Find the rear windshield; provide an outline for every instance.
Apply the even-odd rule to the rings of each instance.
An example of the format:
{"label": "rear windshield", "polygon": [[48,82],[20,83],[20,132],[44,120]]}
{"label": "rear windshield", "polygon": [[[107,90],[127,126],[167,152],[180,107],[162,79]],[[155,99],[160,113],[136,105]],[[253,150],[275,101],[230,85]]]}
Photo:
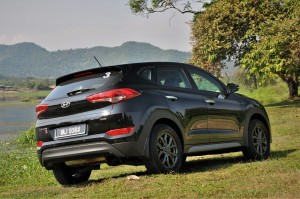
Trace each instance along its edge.
{"label": "rear windshield", "polygon": [[122,79],[122,71],[108,71],[110,72],[106,72],[88,75],[68,80],[56,86],[54,90],[47,96],[45,100],[51,100],[63,98],[79,93],[84,93],[85,91],[89,91],[105,89],[106,87],[115,85],[118,82]]}

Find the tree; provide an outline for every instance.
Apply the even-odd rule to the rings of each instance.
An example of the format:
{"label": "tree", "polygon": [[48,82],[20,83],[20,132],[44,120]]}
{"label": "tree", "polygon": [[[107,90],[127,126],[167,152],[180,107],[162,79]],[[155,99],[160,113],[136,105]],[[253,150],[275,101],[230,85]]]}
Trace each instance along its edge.
{"label": "tree", "polygon": [[286,82],[289,88],[289,98],[292,99],[298,96],[298,79],[300,72],[300,64],[299,60],[300,52],[299,38],[300,32],[299,25],[300,19],[298,11],[300,7],[298,1],[294,0],[286,1],[275,0],[263,1],[243,0],[245,1],[229,0],[216,1],[205,10],[198,15],[192,26],[193,56],[191,61],[195,64],[203,67],[210,71],[218,74],[220,70],[225,66],[222,63],[224,59],[231,59],[235,60],[235,64],[245,68],[249,78],[255,77],[258,81],[263,82],[278,75]]}
{"label": "tree", "polygon": [[217,76],[220,76],[220,72],[224,67],[224,60],[231,59],[235,61],[235,65],[243,67],[247,72],[249,78],[254,78],[258,81],[263,82],[276,76],[281,77],[287,84],[289,88],[289,98],[292,99],[298,96],[298,80],[300,73],[300,63],[299,65],[300,53],[299,37],[300,31],[300,16],[298,12],[300,9],[300,4],[298,0],[213,0],[208,3],[204,4],[205,10],[194,10],[189,1],[185,1],[171,0],[130,0],[129,4],[133,12],[139,14],[143,13],[148,14],[156,12],[162,12],[169,9],[175,9],[182,13],[190,12],[196,14],[192,23],[192,34],[191,38],[193,47],[191,63],[203,68],[211,72]]}
{"label": "tree", "polygon": [[259,41],[251,44],[251,52],[246,54],[241,62],[242,67],[249,68],[249,74],[255,74],[261,77],[263,81],[268,78],[271,78],[277,75],[288,85],[289,91],[289,99],[292,99],[298,96],[298,90],[300,70],[300,12],[299,14],[300,4],[298,1],[286,1],[281,6],[285,8],[285,12],[277,16],[275,20],[268,20],[264,23],[261,24],[260,38]]}
{"label": "tree", "polygon": [[49,85],[50,87],[50,83],[51,84],[49,79],[47,78],[45,79],[40,79],[36,81],[35,80],[35,84],[34,89],[39,90],[50,90]]}
{"label": "tree", "polygon": [[138,14],[144,14],[148,15],[152,13],[159,12],[163,12],[170,9],[174,9],[183,14],[186,13],[191,13],[196,14],[200,12],[199,10],[194,10],[193,8],[195,3],[197,4],[203,2],[200,0],[181,1],[179,0],[129,0],[128,4],[130,7],[133,13]]}

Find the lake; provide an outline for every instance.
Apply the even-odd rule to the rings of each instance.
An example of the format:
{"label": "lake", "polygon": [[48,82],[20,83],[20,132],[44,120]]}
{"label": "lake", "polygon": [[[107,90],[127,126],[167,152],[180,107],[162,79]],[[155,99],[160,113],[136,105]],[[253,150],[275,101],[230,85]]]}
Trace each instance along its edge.
{"label": "lake", "polygon": [[0,104],[0,140],[4,140],[11,139],[17,137],[22,131],[26,130],[35,124],[36,117],[35,114],[35,106],[39,103],[11,102],[1,101]]}

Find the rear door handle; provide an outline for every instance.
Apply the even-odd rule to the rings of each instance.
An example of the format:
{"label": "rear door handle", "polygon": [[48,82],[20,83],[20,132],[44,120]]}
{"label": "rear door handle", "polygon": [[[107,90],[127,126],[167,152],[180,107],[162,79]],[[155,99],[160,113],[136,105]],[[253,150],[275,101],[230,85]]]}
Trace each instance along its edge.
{"label": "rear door handle", "polygon": [[169,100],[173,101],[177,100],[177,97],[173,96],[164,96]]}
{"label": "rear door handle", "polygon": [[210,99],[206,99],[205,102],[211,105],[215,104],[216,102],[215,101]]}

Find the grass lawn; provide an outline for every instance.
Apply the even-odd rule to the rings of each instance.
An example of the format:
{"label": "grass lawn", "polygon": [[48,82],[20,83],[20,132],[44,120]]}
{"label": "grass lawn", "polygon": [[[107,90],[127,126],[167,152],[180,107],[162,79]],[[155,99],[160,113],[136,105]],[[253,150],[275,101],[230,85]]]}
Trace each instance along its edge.
{"label": "grass lawn", "polygon": [[[17,146],[15,141],[0,143],[0,198],[209,198],[300,198],[300,105],[300,101],[279,103],[278,99],[269,103],[265,103],[270,118],[273,137],[273,142],[271,145],[271,157],[265,161],[249,162],[244,160],[241,152],[218,155],[189,157],[186,164],[183,168],[180,173],[170,174],[146,175],[144,166],[122,166],[110,167],[106,165],[101,165],[101,170],[93,172],[89,182],[81,185],[64,188],[57,183],[51,172],[46,170],[40,166],[37,160],[34,147],[25,147]],[[137,175],[141,179],[129,181],[125,179],[129,175]]]}

